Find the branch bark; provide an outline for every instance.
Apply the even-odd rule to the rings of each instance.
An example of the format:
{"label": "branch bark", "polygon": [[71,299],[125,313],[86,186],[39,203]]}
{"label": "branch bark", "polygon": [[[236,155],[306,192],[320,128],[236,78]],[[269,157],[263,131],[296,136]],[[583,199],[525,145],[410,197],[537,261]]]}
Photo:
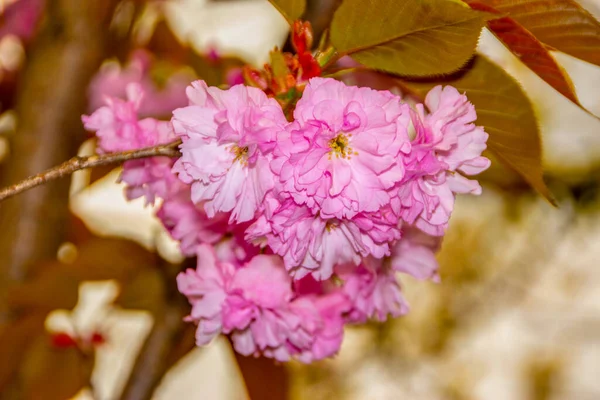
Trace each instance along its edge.
{"label": "branch bark", "polygon": [[159,315],[154,316],[154,324],[139,353],[131,373],[120,397],[121,400],[146,400],[151,399],[155,390],[168,370],[172,365],[168,363],[172,350],[176,341],[180,336],[180,332],[184,329],[182,307],[178,304],[167,304],[166,309]]}
{"label": "branch bark", "polygon": [[[153,312],[154,324],[137,357],[129,377],[119,398],[121,400],[148,400],[152,398],[154,393],[164,376],[173,365],[195,347],[195,329],[193,325],[183,323],[183,319],[188,309],[187,301],[178,291],[175,278],[182,269],[179,265],[166,264],[160,266],[166,291],[161,309],[157,312]],[[192,261],[187,259],[187,263]]]}
{"label": "branch bark", "polygon": [[38,186],[71,174],[79,170],[122,163],[131,160],[158,156],[177,157],[181,155],[176,148],[182,141],[175,141],[164,145],[123,152],[89,156],[86,157],[76,156],[65,162],[57,166],[30,177],[22,181],[0,190],[0,201],[4,200]]}

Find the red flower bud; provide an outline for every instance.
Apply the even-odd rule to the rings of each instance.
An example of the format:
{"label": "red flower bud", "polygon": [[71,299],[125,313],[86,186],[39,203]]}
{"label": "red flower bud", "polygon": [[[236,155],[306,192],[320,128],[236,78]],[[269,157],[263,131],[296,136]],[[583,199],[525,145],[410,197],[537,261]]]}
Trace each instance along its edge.
{"label": "red flower bud", "polygon": [[293,23],[292,30],[292,43],[298,54],[301,54],[311,49],[313,40],[313,35],[312,28],[310,22],[306,21],[305,22],[297,20]]}

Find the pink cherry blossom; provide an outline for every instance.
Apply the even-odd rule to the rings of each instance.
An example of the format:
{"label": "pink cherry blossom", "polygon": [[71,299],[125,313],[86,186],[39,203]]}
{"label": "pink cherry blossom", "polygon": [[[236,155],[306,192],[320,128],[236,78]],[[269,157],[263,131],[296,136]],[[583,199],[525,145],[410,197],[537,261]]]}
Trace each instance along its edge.
{"label": "pink cherry blossom", "polygon": [[144,159],[127,161],[123,165],[123,170],[119,179],[126,184],[125,193],[126,197],[131,200],[141,197],[145,198],[146,204],[154,204],[157,197],[161,198],[165,198],[178,189],[173,188],[179,183],[171,171],[173,160],[166,157],[153,157]]}
{"label": "pink cherry blossom", "polygon": [[[345,320],[344,316],[351,308],[351,304],[347,296],[341,291],[337,291],[318,296],[306,296],[297,298],[291,306],[295,313],[300,317],[301,321],[300,330],[296,332],[294,336],[298,336],[303,334],[302,329],[306,332],[311,339],[309,346],[302,347],[298,347],[298,353],[293,357],[302,362],[309,363],[333,356],[339,351],[343,338]],[[299,341],[292,339],[292,344]]]}
{"label": "pink cherry blossom", "polygon": [[438,272],[439,266],[434,254],[440,249],[442,238],[429,235],[414,227],[407,226],[402,228],[402,239],[391,246],[391,268],[396,271],[405,273],[422,280],[426,279],[430,279],[435,282],[439,282],[440,278]]}
{"label": "pink cherry blossom", "polygon": [[242,224],[232,225],[228,223],[229,213],[218,213],[211,218],[208,217],[202,206],[194,204],[191,200],[190,187],[184,184],[171,174],[171,176],[179,187],[178,192],[171,192],[164,200],[156,214],[173,239],[179,241],[181,252],[186,256],[194,256],[198,244],[213,244],[219,260],[234,263],[244,263],[259,253],[261,249],[244,240],[244,233],[249,224]]}
{"label": "pink cherry blossom", "polygon": [[395,317],[406,314],[409,309],[408,305],[402,293],[394,272],[379,260],[369,257],[358,267],[347,265],[340,266],[336,271],[344,282],[342,288],[353,305],[347,317],[348,322],[359,323],[366,322],[369,318],[374,318],[380,321],[385,321],[388,315]]}
{"label": "pink cherry blossom", "polygon": [[[426,125],[430,128],[436,153],[439,159],[447,164],[449,171],[459,171],[467,175],[479,174],[489,167],[490,160],[480,155],[486,148],[486,142],[489,136],[482,128],[473,124],[477,117],[474,106],[468,102],[467,97],[461,94],[452,86],[441,87],[437,86],[428,93],[425,100],[425,104],[431,113],[425,116]],[[424,114],[422,108],[420,108],[421,118]]]}
{"label": "pink cherry blossom", "polygon": [[[90,115],[81,117],[86,129],[97,132],[99,153],[132,150],[170,142],[176,139],[171,123],[167,121],[160,121],[153,118],[138,119],[138,109],[144,95],[142,88],[134,83],[127,86],[127,100],[109,97],[105,98],[106,105],[100,108]],[[165,198],[169,197],[171,193],[176,193],[182,185],[171,172],[173,161],[165,157],[153,157],[148,159],[132,160],[125,162],[120,180],[128,185],[125,192],[129,200],[144,196],[147,204],[154,204],[156,197]]]}
{"label": "pink cherry blossom", "polygon": [[187,297],[192,307],[190,315],[186,317],[186,321],[197,323],[196,344],[200,346],[208,344],[214,337],[221,333],[223,316],[222,312],[223,304],[227,296],[227,288],[235,271],[234,264],[218,261],[212,247],[208,245],[200,245],[197,249],[197,266],[195,270],[190,269],[177,275],[178,290]]}
{"label": "pink cherry blossom", "polygon": [[[225,237],[215,244],[215,250],[219,259],[228,262],[242,264],[248,262],[255,256],[261,253],[260,247],[253,245],[244,239],[244,232],[248,225],[248,223],[231,226],[231,224]],[[272,254],[267,251],[262,251],[267,254]]]}
{"label": "pink cherry blossom", "polygon": [[[480,193],[479,183],[465,177],[487,169],[490,161],[480,155],[486,146],[487,134],[473,123],[477,116],[467,98],[451,87],[433,89],[426,98],[427,115],[422,104],[412,110],[391,92],[347,86],[333,79],[311,78],[294,112],[295,121],[288,123],[279,104],[259,89],[238,85],[224,91],[200,81],[193,82],[186,90],[189,105],[175,110],[171,122],[139,118],[144,91],[139,83],[128,84],[126,100],[107,96],[104,105],[83,120],[87,129],[96,131],[100,152],[122,151],[182,140],[180,159],[154,158],[125,162],[122,178],[128,198],[145,197],[147,202],[163,199],[157,215],[186,256],[197,256],[197,267],[178,274],[177,285],[192,306],[187,321],[197,324],[196,343],[203,346],[220,334],[229,335],[235,349],[243,355],[264,356],[284,361],[310,362],[335,355],[341,346],[345,323],[363,323],[370,319],[383,320],[405,314],[409,309],[395,274],[404,272],[418,279],[439,280],[436,257],[458,193]],[[411,122],[416,134],[413,140],[407,136]]]}
{"label": "pink cherry blossom", "polygon": [[86,129],[97,133],[99,152],[112,152],[136,149],[167,143],[174,140],[175,136],[170,123],[165,121],[159,121],[153,118],[138,119],[138,110],[144,94],[143,90],[139,84],[134,83],[127,85],[127,100],[110,97],[104,99],[106,105],[96,110],[89,116],[82,117]]}
{"label": "pink cherry blossom", "polygon": [[344,320],[342,316],[349,308],[348,300],[342,292],[336,292],[319,296],[312,295],[293,298],[290,278],[283,268],[279,257],[258,255],[243,268],[238,270],[231,286],[231,294],[226,300],[224,310],[224,332],[230,332],[235,350],[244,355],[262,355],[284,361],[294,358],[304,362],[310,362],[334,355],[338,351],[342,341]]}
{"label": "pink cherry blossom", "polygon": [[171,115],[174,109],[185,106],[187,102],[185,90],[189,83],[193,79],[191,74],[182,71],[176,70],[169,76],[163,84],[159,87],[152,77],[152,69],[156,68],[157,62],[151,54],[141,48],[132,52],[126,65],[122,66],[112,63],[103,66],[91,81],[88,89],[89,105],[91,111],[103,106],[105,97],[113,97],[123,99],[127,98],[127,88],[130,83],[137,83],[145,94],[141,100],[137,111],[140,116],[161,117],[166,117]]}
{"label": "pink cherry blossom", "polygon": [[206,344],[220,333],[230,334],[235,350],[244,355],[262,355],[284,361],[295,358],[305,363],[333,355],[339,350],[343,335],[344,314],[350,307],[347,297],[340,290],[319,296],[314,294],[296,297],[292,289],[291,279],[284,269],[280,257],[272,255],[257,255],[240,268],[218,259],[215,249],[208,245],[199,245],[198,250],[198,266],[196,270],[189,269],[178,276],[178,288],[188,299],[193,308],[186,320],[198,324],[196,338],[198,346]]}
{"label": "pink cherry blossom", "polygon": [[460,95],[456,89],[450,86],[443,88],[439,86],[430,91],[426,98],[426,104],[431,112],[426,116],[422,105],[417,105],[417,112],[412,112],[411,117],[417,135],[412,142],[412,153],[405,158],[406,172],[405,181],[398,186],[398,197],[392,200],[391,205],[403,220],[431,235],[442,236],[447,228],[449,219],[454,207],[455,193],[480,194],[481,189],[477,181],[467,179],[462,174],[473,175],[481,172],[489,167],[489,160],[481,155],[486,146],[488,136],[482,128],[474,125],[476,114],[474,108],[464,95]]}
{"label": "pink cherry blossom", "polygon": [[196,203],[204,202],[204,208],[210,218],[218,212],[232,212],[230,221],[244,222],[253,219],[267,191],[272,188],[274,180],[269,167],[267,155],[274,145],[277,132],[283,129],[287,122],[279,105],[274,99],[269,99],[260,89],[238,85],[228,90],[209,87],[202,81],[196,81],[187,90],[190,106],[175,110],[172,121],[176,133],[183,141],[181,148],[182,156],[176,163],[173,170],[182,181],[192,185],[192,200]]}
{"label": "pink cherry blossom", "polygon": [[359,264],[362,258],[370,255],[379,258],[390,254],[388,242],[401,237],[396,221],[391,222],[381,217],[380,213],[359,214],[350,220],[325,219],[313,214],[307,206],[299,206],[290,198],[280,204],[271,198],[270,205],[265,206],[266,210],[247,231],[247,239],[262,245],[267,244],[274,253],[281,255],[290,274],[296,279],[300,279],[310,273],[317,280],[327,279],[332,275],[334,266],[343,263]]}
{"label": "pink cherry blossom", "polygon": [[195,254],[197,245],[204,243],[209,244],[214,244],[221,240],[228,230],[228,214],[219,214],[212,218],[208,218],[204,210],[193,203],[190,199],[190,188],[181,183],[182,189],[176,196],[171,196],[164,201],[157,213],[157,216],[174,239],[180,242],[180,249],[185,256],[192,256]]}
{"label": "pink cherry blossom", "polygon": [[318,212],[325,218],[351,218],[362,212],[376,212],[391,201],[389,190],[402,180],[404,173],[402,157],[411,150],[407,130],[410,121],[409,106],[400,103],[400,98],[387,91],[377,91],[367,88],[351,87],[333,79],[313,78],[309,82],[294,111],[295,123],[288,126],[285,132],[280,133],[271,166],[281,182],[282,190],[300,204],[305,204],[314,212]]}

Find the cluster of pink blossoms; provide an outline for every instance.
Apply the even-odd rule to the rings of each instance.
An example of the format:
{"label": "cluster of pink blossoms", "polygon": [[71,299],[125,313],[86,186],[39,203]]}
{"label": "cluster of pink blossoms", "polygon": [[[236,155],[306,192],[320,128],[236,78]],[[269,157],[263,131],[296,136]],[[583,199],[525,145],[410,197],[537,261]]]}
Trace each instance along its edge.
{"label": "cluster of pink blossoms", "polygon": [[488,135],[474,123],[477,114],[465,97],[452,87],[435,87],[428,95],[424,104],[411,108],[390,92],[348,86],[334,79],[314,78],[309,81],[293,113],[293,122],[288,122],[279,104],[259,89],[238,85],[224,91],[197,81],[187,88],[188,106],[174,110],[170,123],[136,117],[142,100],[138,85],[128,87],[128,100],[108,99],[105,106],[83,119],[87,129],[97,132],[101,151],[116,151],[144,147],[181,139],[181,158],[174,160],[159,158],[126,162],[121,180],[126,183],[129,198],[144,196],[148,202],[161,198],[158,215],[186,255],[197,255],[198,267],[179,274],[178,285],[193,307],[187,319],[197,325],[197,344],[204,345],[221,332],[230,336],[236,350],[244,355],[262,355],[284,361],[294,358],[306,363],[336,354],[341,344],[344,325],[405,314],[409,310],[396,275],[403,272],[419,279],[439,280],[435,255],[447,227],[457,193],[480,194],[480,184],[466,177],[487,169],[490,161],[482,156]]}

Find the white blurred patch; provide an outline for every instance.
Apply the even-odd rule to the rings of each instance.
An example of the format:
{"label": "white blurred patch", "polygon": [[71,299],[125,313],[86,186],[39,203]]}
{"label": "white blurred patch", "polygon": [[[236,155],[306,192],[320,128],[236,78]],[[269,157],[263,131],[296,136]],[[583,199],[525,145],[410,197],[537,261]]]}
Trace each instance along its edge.
{"label": "white blurred patch", "polygon": [[23,63],[25,59],[25,52],[21,40],[15,36],[10,34],[3,37],[0,41],[0,69],[11,71],[17,71]]}
{"label": "white blurred patch", "polygon": [[195,49],[201,52],[205,52],[213,48],[223,55],[233,54],[239,56],[249,63],[259,67],[268,60],[269,51],[275,46],[282,46],[289,32],[289,26],[285,20],[267,0],[232,1],[217,3],[203,1],[183,0],[178,2],[171,2],[166,5],[166,14],[171,27],[180,39],[193,45]]}
{"label": "white blurred patch", "polygon": [[[242,400],[247,398],[231,347],[225,338],[219,337],[206,347],[194,349],[176,364],[165,376],[153,397],[154,400],[184,399],[189,400],[218,400],[231,399]],[[226,383],[220,385],[214,383]]]}
{"label": "white blurred patch", "polygon": [[14,3],[19,0],[0,0],[0,14],[4,12],[5,8],[9,6],[10,4]]}
{"label": "white blurred patch", "polygon": [[[79,171],[73,174],[70,192],[70,211],[82,220],[90,231],[99,236],[117,237],[132,240],[150,250],[157,250],[162,257],[172,263],[182,262],[183,258],[178,248],[178,243],[171,239],[160,222],[154,214],[159,205],[158,201],[154,206],[145,206],[142,198],[128,202],[124,195],[124,184],[117,183],[121,169],[117,168],[108,174],[90,185],[90,170]],[[88,140],[81,147],[78,155],[83,156],[93,154],[94,150],[94,140]]]}
{"label": "white blurred patch", "polygon": [[123,191],[125,185],[116,183],[120,175],[120,168],[114,170],[88,187],[71,195],[70,204],[71,211],[82,220],[91,231],[100,236],[122,237],[133,240],[150,249],[154,249],[154,239],[160,229],[160,223],[154,217],[155,207],[144,207],[144,199],[129,201],[125,198]]}

